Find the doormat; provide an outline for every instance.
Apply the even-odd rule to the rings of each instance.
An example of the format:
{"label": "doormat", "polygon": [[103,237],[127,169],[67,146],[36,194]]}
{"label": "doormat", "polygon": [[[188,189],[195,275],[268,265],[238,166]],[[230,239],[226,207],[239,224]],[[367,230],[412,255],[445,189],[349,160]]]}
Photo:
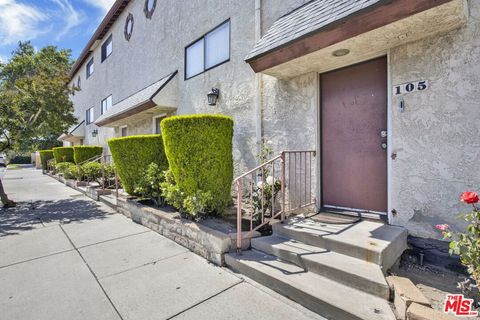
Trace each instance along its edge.
{"label": "doormat", "polygon": [[361,221],[361,218],[357,217],[348,216],[340,214],[337,214],[325,212],[321,212],[317,214],[309,217],[309,219],[311,219],[318,223],[333,224],[352,224],[357,223]]}

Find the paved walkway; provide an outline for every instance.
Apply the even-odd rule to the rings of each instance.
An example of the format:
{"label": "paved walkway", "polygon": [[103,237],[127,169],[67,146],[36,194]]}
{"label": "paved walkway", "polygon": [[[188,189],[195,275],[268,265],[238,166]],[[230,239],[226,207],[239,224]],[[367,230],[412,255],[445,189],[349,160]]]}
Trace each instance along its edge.
{"label": "paved walkway", "polygon": [[114,212],[106,206],[92,200],[31,168],[8,170],[3,179],[6,189],[12,199],[22,202],[16,209],[0,209],[0,319],[11,320],[22,319],[70,319],[106,320],[113,319],[293,319],[322,319],[298,305],[253,282],[223,268],[217,267],[170,240]]}

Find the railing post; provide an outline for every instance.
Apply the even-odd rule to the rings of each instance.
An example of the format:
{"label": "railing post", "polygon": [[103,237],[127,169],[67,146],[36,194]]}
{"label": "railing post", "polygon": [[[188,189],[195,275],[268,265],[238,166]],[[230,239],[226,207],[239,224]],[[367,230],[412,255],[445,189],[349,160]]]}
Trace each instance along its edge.
{"label": "railing post", "polygon": [[281,203],[281,221],[282,223],[285,219],[285,212],[286,208],[285,199],[285,152],[283,152],[282,151],[280,160],[281,166],[281,198],[282,196]]}
{"label": "railing post", "polygon": [[102,167],[102,190],[104,193],[106,181],[105,176],[105,168],[106,158],[104,158],[104,162],[102,163],[101,161]]}
{"label": "railing post", "polygon": [[241,218],[242,210],[242,193],[240,180],[237,180],[236,184],[237,194],[237,242],[236,240],[237,246],[237,253],[241,255],[242,249],[242,216]]}

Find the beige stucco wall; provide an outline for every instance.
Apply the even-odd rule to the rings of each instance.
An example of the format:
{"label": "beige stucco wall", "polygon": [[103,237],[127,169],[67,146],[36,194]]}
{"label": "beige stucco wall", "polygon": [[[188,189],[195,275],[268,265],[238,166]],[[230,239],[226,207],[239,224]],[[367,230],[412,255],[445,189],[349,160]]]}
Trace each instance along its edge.
{"label": "beige stucco wall", "polygon": [[[255,75],[243,59],[254,44],[254,1],[194,0],[181,2],[174,0],[160,2],[151,21],[144,18],[142,0],[132,1],[113,26],[113,54],[104,63],[100,63],[100,45],[93,54],[95,59],[95,74],[89,79],[85,80],[85,65],[79,70],[83,89],[73,97],[77,116],[83,121],[87,107],[95,106],[95,117],[100,115],[100,101],[111,93],[115,103],[175,70],[180,71],[173,80],[178,87],[178,114],[199,113],[220,113],[231,115],[235,122],[234,146],[235,174],[239,174],[254,166],[256,153],[255,122]],[[464,27],[440,36],[431,37],[390,50],[390,70],[392,85],[422,79],[430,80],[430,88],[424,92],[405,95],[406,109],[404,113],[399,113],[399,97],[392,97],[391,149],[398,154],[391,166],[390,208],[398,211],[392,222],[407,227],[412,235],[437,238],[433,225],[437,223],[447,223],[457,228],[462,226],[455,214],[468,208],[458,202],[459,194],[466,189],[478,189],[480,185],[480,114],[479,110],[480,56],[480,2],[469,0],[469,19]],[[286,81],[266,75],[262,75],[262,126],[265,139],[273,141],[274,152],[292,149],[316,149],[318,86],[317,72],[312,72]],[[184,81],[184,47],[228,18],[231,18],[231,61],[190,79]],[[263,32],[280,16],[303,4],[306,0],[263,0],[262,28]],[[94,124],[87,126],[85,143],[106,145],[106,138],[120,135],[118,128],[97,128]],[[129,134],[152,133],[152,120],[147,119],[128,124]],[[123,36],[124,21],[129,11],[134,15],[135,24],[131,41],[126,41]],[[221,89],[220,98],[216,106],[207,106],[206,94],[213,86]],[[93,129],[99,129],[99,136],[94,138],[90,135]],[[214,16],[206,8],[215,8]],[[195,19],[190,15],[195,11]]]}
{"label": "beige stucco wall", "polygon": [[459,202],[460,192],[470,189],[480,191],[480,21],[480,1],[472,0],[469,3],[469,15],[467,24],[462,28],[443,35],[402,46],[391,50],[391,72],[393,85],[415,80],[428,79],[430,84],[428,91],[413,93],[404,96],[406,107],[404,114],[399,112],[400,98],[394,97],[392,103],[393,126],[391,131],[394,151],[398,154],[397,159],[392,162],[392,206],[398,213],[393,222],[408,228],[411,234],[427,237],[439,237],[433,226],[438,223],[447,223],[458,229],[462,224],[457,217],[458,213],[470,209]]}
{"label": "beige stucco wall", "polygon": [[[196,0],[182,1],[170,0],[158,2],[157,7],[151,20],[146,19],[143,10],[144,0],[136,0],[131,2],[113,25],[109,34],[113,35],[113,53],[101,64],[101,44],[94,50],[95,72],[89,79],[85,79],[85,64],[72,79],[76,82],[81,77],[81,90],[72,97],[75,107],[75,113],[80,120],[85,119],[85,111],[90,107],[95,106],[95,119],[99,118],[101,100],[112,94],[114,104],[178,69],[178,74],[173,80],[178,89],[178,108],[176,114],[205,113],[220,113],[233,116],[235,124],[234,148],[235,170],[237,174],[255,165],[256,153],[254,98],[255,99],[255,75],[248,64],[244,63],[244,58],[255,43],[255,0],[240,1],[232,0]],[[185,47],[227,19],[231,19],[231,54],[230,61],[188,80],[184,80],[184,53]],[[263,4],[262,25],[266,29],[280,16],[303,4],[307,0],[290,0],[282,2],[268,0]],[[106,143],[107,139],[119,135],[119,128],[97,127],[94,123],[86,126],[85,144],[99,144],[107,148]],[[129,134],[143,134],[152,132],[152,120],[130,122],[128,128]],[[129,12],[134,15],[134,29],[130,42],[124,39],[124,23]],[[207,101],[207,94],[213,86],[220,89],[220,97],[216,106],[208,106]],[[285,86],[273,85],[267,96],[275,97],[275,90],[284,90]],[[100,132],[96,138],[91,137],[91,133],[95,128]]]}

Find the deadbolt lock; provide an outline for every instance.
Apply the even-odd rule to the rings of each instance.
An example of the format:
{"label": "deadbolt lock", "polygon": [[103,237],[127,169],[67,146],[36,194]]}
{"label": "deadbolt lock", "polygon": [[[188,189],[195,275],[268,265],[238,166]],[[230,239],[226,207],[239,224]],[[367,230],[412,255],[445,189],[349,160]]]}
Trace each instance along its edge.
{"label": "deadbolt lock", "polygon": [[382,143],[381,146],[381,148],[385,150],[386,148],[387,150],[387,143]]}
{"label": "deadbolt lock", "polygon": [[380,133],[380,136],[383,138],[387,137],[388,134],[386,130],[382,130]]}

